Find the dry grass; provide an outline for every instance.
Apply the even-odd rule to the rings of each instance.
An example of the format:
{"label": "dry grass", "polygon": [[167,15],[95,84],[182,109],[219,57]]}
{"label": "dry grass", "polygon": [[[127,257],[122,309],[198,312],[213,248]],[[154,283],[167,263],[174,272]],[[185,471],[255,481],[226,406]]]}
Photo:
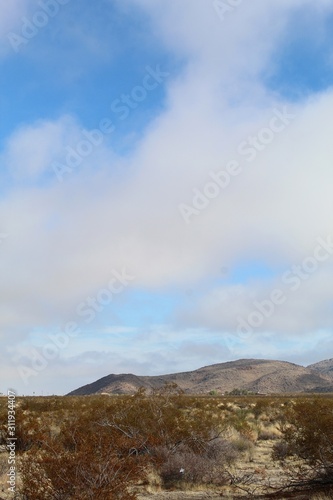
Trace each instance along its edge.
{"label": "dry grass", "polygon": [[0,454],[0,490],[3,494],[6,491],[7,487],[6,480],[7,482],[7,477],[6,475],[8,471],[8,455],[5,451]]}
{"label": "dry grass", "polygon": [[273,440],[280,439],[281,437],[281,431],[276,427],[278,426],[269,423],[259,427],[258,434],[258,440]]}
{"label": "dry grass", "polygon": [[323,493],[317,493],[311,497],[311,500],[332,500],[332,498],[333,498],[331,494],[328,495]]}
{"label": "dry grass", "polygon": [[[285,396],[261,398],[252,397],[201,397],[183,396],[177,408],[177,420],[170,416],[170,420],[165,420],[170,435],[177,431],[175,421],[181,422],[182,415],[190,424],[188,428],[196,432],[196,425],[201,425],[203,414],[207,416],[207,423],[214,422],[215,432],[222,432],[220,438],[226,444],[225,453],[231,453],[230,460],[220,460],[221,472],[216,471],[221,479],[224,473],[225,477],[218,487],[218,495],[223,492],[223,498],[257,498],[265,492],[270,491],[267,485],[281,486],[287,481],[290,463],[287,456],[281,462],[272,460],[272,451],[278,447],[282,436],[281,428],[285,425],[285,417],[293,402]],[[140,498],[150,498],[157,500],[167,498],[182,499],[217,498],[217,479],[210,470],[218,465],[217,457],[213,457],[202,450],[191,453],[185,448],[179,448],[177,453],[171,454],[164,464],[148,461],[145,477],[135,483],[135,491],[140,492]],[[54,398],[20,398],[18,416],[39,423],[37,427],[41,430],[42,424],[48,428],[52,437],[62,433],[60,423],[69,420],[75,415],[85,414],[88,419],[91,407],[97,415],[101,407],[111,410],[122,402],[132,404],[133,420],[129,420],[130,425],[137,425],[135,414],[134,398],[93,396],[82,398],[78,397]],[[8,468],[6,453],[0,453],[0,497],[6,498],[6,475]],[[166,482],[163,473],[174,470],[179,472],[185,459],[187,476],[180,480]],[[333,496],[318,493],[307,498],[314,500],[327,500]],[[166,484],[175,490],[165,491]],[[23,457],[26,452],[23,447],[21,451]],[[143,430],[149,432],[147,425]],[[167,404],[173,404],[170,399]],[[145,418],[144,411],[141,416]]]}

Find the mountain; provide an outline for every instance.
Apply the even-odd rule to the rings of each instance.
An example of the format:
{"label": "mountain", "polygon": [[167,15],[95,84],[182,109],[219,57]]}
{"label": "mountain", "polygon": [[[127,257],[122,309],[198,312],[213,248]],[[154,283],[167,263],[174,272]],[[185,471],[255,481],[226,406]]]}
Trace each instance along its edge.
{"label": "mountain", "polygon": [[305,367],[293,363],[281,361],[256,359],[240,359],[240,360],[211,365],[192,371],[156,376],[138,376],[131,374],[111,374],[92,383],[81,387],[69,393],[68,395],[84,395],[105,393],[110,394],[134,394],[141,386],[149,390],[161,387],[166,383],[175,383],[188,394],[206,394],[213,390],[219,393],[229,392],[236,388],[259,393],[278,393],[333,392],[333,360],[324,361]]}
{"label": "mountain", "polygon": [[309,368],[316,371],[321,374],[332,379],[333,381],[333,358],[325,360],[324,360],[308,366],[308,368]]}

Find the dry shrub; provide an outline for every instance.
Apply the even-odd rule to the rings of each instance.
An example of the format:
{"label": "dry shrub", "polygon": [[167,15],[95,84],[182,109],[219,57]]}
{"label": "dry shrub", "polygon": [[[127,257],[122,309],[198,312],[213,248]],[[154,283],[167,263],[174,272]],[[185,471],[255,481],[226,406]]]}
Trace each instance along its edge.
{"label": "dry shrub", "polygon": [[45,435],[44,440],[39,442],[29,451],[25,453],[21,463],[21,471],[23,483],[22,492],[24,499],[45,500],[63,500],[67,499],[92,500],[96,498],[103,500],[119,499],[128,500],[136,497],[129,492],[129,487],[142,476],[142,458],[131,454],[132,447],[139,444],[127,438],[120,433],[116,433],[107,428],[96,429],[96,424],[84,415],[64,423],[58,436]]}
{"label": "dry shrub", "polygon": [[273,460],[275,460],[283,462],[290,454],[290,449],[289,444],[282,440],[274,444],[272,450],[272,456]]}
{"label": "dry shrub", "polygon": [[146,488],[144,489],[148,492],[155,492],[156,490],[160,490],[162,486],[162,480],[156,468],[150,467],[148,467],[146,473],[146,479],[143,483]]}
{"label": "dry shrub", "polygon": [[[317,397],[319,398],[305,398],[297,400],[294,405],[286,410],[286,416],[288,424],[281,428],[283,433],[283,441],[276,444],[273,454],[273,458],[280,460],[284,458],[285,453],[293,455],[301,459],[307,466],[302,477],[302,487],[316,488],[317,490],[324,486],[327,487],[333,484],[333,402],[331,398]],[[294,485],[300,484],[297,471],[293,480]]]}
{"label": "dry shrub", "polygon": [[333,401],[320,398],[309,400],[306,399],[297,401],[293,408],[289,410],[288,417],[290,425],[284,429],[284,437],[295,454],[308,461],[312,464],[320,463],[327,466],[333,466]]}
{"label": "dry shrub", "polygon": [[8,454],[5,452],[0,454],[0,476],[8,472],[9,465],[8,462]]}
{"label": "dry shrub", "polygon": [[235,439],[232,441],[232,445],[237,452],[243,454],[248,453],[250,457],[252,454],[254,449],[254,445],[252,441],[248,439],[241,436],[239,438]]}
{"label": "dry shrub", "polygon": [[263,414],[267,414],[268,410],[269,410],[271,405],[271,401],[266,399],[258,399],[252,409],[252,411],[257,419]]}
{"label": "dry shrub", "polygon": [[[23,483],[21,491],[24,500],[92,500],[96,498],[103,500],[125,500],[134,499],[135,495],[131,490],[133,485],[144,478],[147,457],[140,453],[144,446],[144,437],[139,433],[128,433],[123,429],[108,424],[104,415],[118,415],[120,421],[125,400],[117,400],[111,405],[101,400],[97,401],[94,397],[86,404],[80,404],[83,400],[75,400],[73,407],[53,414],[52,418],[46,410],[38,417],[27,412],[23,417],[24,434],[30,445],[24,448],[20,469]],[[61,418],[61,425],[55,427],[54,421],[57,416]]]}
{"label": "dry shrub", "polygon": [[329,492],[329,491],[326,493],[317,493],[312,496],[311,495],[311,500],[332,500],[333,496],[333,491]]}
{"label": "dry shrub", "polygon": [[[133,397],[101,398],[69,398],[57,406],[57,400],[52,401],[53,407],[51,413],[44,401],[34,403],[34,412],[27,407],[20,413],[23,441],[20,447],[21,453],[22,492],[24,500],[91,500],[97,498],[101,500],[127,500],[136,498],[134,485],[150,483],[146,476],[148,469],[164,470],[167,476],[167,468],[173,468],[186,458],[188,481],[217,481],[217,476],[211,475],[222,455],[221,450],[227,451],[226,444],[217,439],[225,426],[216,410],[216,402],[185,397],[173,386],[168,386],[148,396],[142,389]],[[166,450],[166,456],[157,450]]]}
{"label": "dry shrub", "polygon": [[254,441],[256,440],[256,434],[253,423],[249,422],[251,415],[249,409],[241,408],[235,408],[234,412],[228,416],[226,421],[228,422],[229,426],[233,427],[244,439]]}
{"label": "dry shrub", "polygon": [[258,436],[258,440],[274,440],[278,439],[280,435],[276,428],[270,426],[259,430]]}
{"label": "dry shrub", "polygon": [[239,454],[229,441],[220,440],[214,443],[210,443],[201,453],[196,452],[184,445],[177,448],[173,453],[169,453],[165,448],[159,450],[162,460],[162,464],[160,468],[160,473],[164,487],[168,488],[173,487],[180,487],[183,482],[194,484],[209,484],[222,485],[226,483],[228,477],[226,473],[226,466],[235,461]]}

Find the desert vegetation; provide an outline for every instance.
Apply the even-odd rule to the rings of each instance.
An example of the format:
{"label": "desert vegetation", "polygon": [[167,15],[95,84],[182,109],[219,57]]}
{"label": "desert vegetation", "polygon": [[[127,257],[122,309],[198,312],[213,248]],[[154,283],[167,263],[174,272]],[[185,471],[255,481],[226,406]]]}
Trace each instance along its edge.
{"label": "desert vegetation", "polygon": [[[19,474],[15,498],[23,500],[63,500],[165,498],[178,492],[182,495],[187,491],[208,492],[217,498],[292,498],[331,498],[330,488],[333,484],[333,398],[329,396],[274,396],[238,395],[218,396],[214,394],[197,397],[183,394],[175,385],[167,385],[149,395],[142,389],[132,396],[102,396],[28,397],[18,398],[16,417],[16,449]],[[2,498],[14,498],[6,495],[6,400],[2,397],[0,438],[2,447],[0,466]]]}

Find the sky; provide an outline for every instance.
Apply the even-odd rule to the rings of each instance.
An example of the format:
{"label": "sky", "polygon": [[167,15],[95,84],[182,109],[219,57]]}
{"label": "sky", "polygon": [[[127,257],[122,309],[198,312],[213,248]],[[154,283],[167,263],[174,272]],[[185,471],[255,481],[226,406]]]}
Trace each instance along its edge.
{"label": "sky", "polygon": [[333,103],[333,3],[329,0],[167,0],[15,0],[0,2],[0,393],[12,388],[19,394],[63,394],[111,373],[154,375],[192,370],[207,365],[244,358],[279,359],[305,365],[333,357],[333,195],[333,152],[332,129]]}

